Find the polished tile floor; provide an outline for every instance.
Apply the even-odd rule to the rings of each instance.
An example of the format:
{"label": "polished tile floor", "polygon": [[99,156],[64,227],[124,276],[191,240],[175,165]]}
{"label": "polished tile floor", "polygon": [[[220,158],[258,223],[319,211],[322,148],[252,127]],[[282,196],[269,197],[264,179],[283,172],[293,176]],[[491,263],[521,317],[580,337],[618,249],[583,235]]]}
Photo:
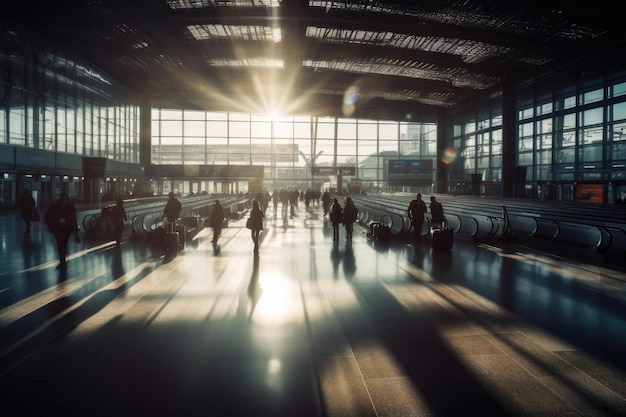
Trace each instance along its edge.
{"label": "polished tile floor", "polygon": [[353,241],[332,241],[332,230],[317,206],[307,213],[301,207],[294,218],[268,219],[257,257],[244,220],[233,221],[223,233],[218,252],[211,246],[212,231],[203,229],[179,256],[164,256],[161,246],[141,240],[125,240],[119,248],[113,242],[84,240],[79,244],[71,243],[67,272],[56,270],[55,247],[48,233],[37,224],[30,235],[23,235],[23,226],[15,213],[0,214],[0,416],[411,416],[626,416],[626,273],[615,268],[556,257],[517,246],[477,244],[456,239],[452,252],[433,252],[428,241],[383,243],[368,241],[363,228],[356,228]]}

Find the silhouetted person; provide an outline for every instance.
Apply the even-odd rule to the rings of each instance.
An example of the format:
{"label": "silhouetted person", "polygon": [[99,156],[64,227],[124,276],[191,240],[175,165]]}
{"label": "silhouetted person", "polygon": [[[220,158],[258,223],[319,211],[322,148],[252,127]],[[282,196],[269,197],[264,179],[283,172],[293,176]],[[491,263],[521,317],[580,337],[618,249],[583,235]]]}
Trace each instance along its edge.
{"label": "silhouetted person", "polygon": [[328,214],[331,202],[331,197],[328,191],[325,191],[322,196],[321,198],[323,205],[324,212],[324,216]]}
{"label": "silhouetted person", "polygon": [[33,215],[36,209],[35,205],[35,201],[29,189],[24,189],[21,198],[21,216],[23,219],[26,229],[24,233],[26,234],[30,234]]}
{"label": "silhouetted person", "polygon": [[219,200],[216,200],[212,209],[210,217],[210,224],[213,230],[213,235],[212,244],[216,245],[221,234],[224,218],[224,211]]}
{"label": "silhouetted person", "polygon": [[280,195],[279,191],[275,189],[272,194],[273,210],[273,217],[276,218],[277,218],[277,214],[278,204],[280,199]]}
{"label": "silhouetted person", "polygon": [[433,226],[437,225],[442,227],[445,219],[442,204],[438,202],[434,196],[431,196],[430,199],[431,200],[430,207],[432,222]]}
{"label": "silhouetted person", "polygon": [[333,229],[333,241],[337,241],[339,239],[339,235],[338,226],[342,223],[343,219],[342,207],[340,205],[337,199],[333,199],[333,204],[331,208],[330,215],[330,221],[332,225]]}
{"label": "silhouetted person", "polygon": [[58,256],[60,263],[58,267],[63,270],[67,268],[66,258],[68,247],[68,242],[72,233],[74,233],[76,242],[81,242],[78,233],[77,217],[75,207],[69,202],[69,198],[66,193],[62,193],[57,201],[47,211],[45,217],[45,221],[49,231],[54,235],[56,241]]}
{"label": "silhouetted person", "polygon": [[427,207],[421,198],[421,194],[418,193],[415,200],[412,200],[409,205],[407,211],[408,217],[409,217],[414,228],[414,234],[415,240],[421,240],[421,233],[424,220],[424,215],[427,211]]}
{"label": "silhouetted person", "polygon": [[174,193],[170,192],[169,194],[169,198],[164,210],[164,217],[166,217],[168,222],[173,223],[180,217],[182,206],[179,200],[175,198]]}
{"label": "silhouetted person", "polygon": [[258,248],[260,231],[263,230],[263,221],[264,215],[259,203],[257,200],[254,200],[252,209],[250,213],[250,224],[251,234],[252,240],[254,244],[254,252],[258,252]]}
{"label": "silhouetted person", "polygon": [[343,210],[343,221],[346,232],[346,239],[351,240],[353,233],[353,225],[357,218],[358,212],[357,208],[355,207],[351,198],[347,197],[345,206]]}
{"label": "silhouetted person", "polygon": [[118,246],[121,242],[122,236],[124,228],[124,222],[128,220],[127,214],[124,208],[124,203],[122,198],[118,198],[116,201],[116,205],[111,209],[110,218],[112,222],[114,230],[114,237]]}

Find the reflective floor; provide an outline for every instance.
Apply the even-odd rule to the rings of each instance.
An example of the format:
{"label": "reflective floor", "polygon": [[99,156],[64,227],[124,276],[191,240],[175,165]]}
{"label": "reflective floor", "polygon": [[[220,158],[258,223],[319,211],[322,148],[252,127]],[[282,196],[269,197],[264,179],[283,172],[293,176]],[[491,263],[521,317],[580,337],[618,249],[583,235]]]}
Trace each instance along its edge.
{"label": "reflective floor", "polygon": [[582,263],[496,242],[477,244],[456,239],[452,252],[431,251],[428,239],[417,244],[371,242],[359,226],[351,243],[342,229],[339,242],[332,242],[332,230],[317,206],[308,213],[301,207],[294,218],[271,218],[272,206],[257,256],[244,220],[232,221],[214,250],[211,229],[203,229],[178,257],[167,253],[157,244],[126,239],[119,248],[111,241],[71,243],[67,272],[56,269],[54,241],[38,224],[28,236],[16,214],[1,214],[0,293],[0,416],[413,416],[605,416],[626,415],[626,273],[605,266]]}

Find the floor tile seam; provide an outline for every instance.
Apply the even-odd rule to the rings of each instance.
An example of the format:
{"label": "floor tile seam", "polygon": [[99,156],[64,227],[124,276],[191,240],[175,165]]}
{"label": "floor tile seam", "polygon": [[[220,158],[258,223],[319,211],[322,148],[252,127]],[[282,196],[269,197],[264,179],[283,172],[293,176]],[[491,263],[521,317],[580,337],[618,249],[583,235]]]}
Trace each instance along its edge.
{"label": "floor tile seam", "polygon": [[[62,320],[73,312],[77,310],[92,299],[99,293],[106,290],[107,285],[95,292],[93,292],[77,301],[55,316],[48,319],[29,332],[28,334],[23,336],[20,340],[13,343],[12,345],[0,350],[0,357],[5,356],[36,336],[42,332],[47,328],[51,327]],[[54,338],[56,335],[49,338],[42,346]]]}
{"label": "floor tile seam", "polygon": [[[91,300],[99,293],[106,290],[102,288],[77,302],[60,314],[50,319],[43,323],[30,333],[11,345],[11,346],[0,351],[0,357],[4,357],[17,349],[29,341],[32,340],[48,328],[51,328],[73,312],[77,310]],[[70,323],[55,332],[57,333],[47,336],[45,340],[18,360],[18,362],[11,365],[9,369],[13,367],[18,363],[22,362],[35,353],[39,351],[61,335],[64,337],[68,328],[77,327]],[[93,317],[93,315],[83,320],[83,322]],[[139,300],[134,300],[136,301],[130,305],[134,305]],[[96,313],[97,314],[102,313],[102,309]]]}
{"label": "floor tile seam", "polygon": [[[338,318],[339,322],[343,330],[345,336],[349,344],[352,355],[351,357],[354,361],[359,374],[359,376],[366,392],[372,408],[375,414],[379,415],[374,399],[372,395],[371,390],[367,383],[368,378],[366,378],[364,374],[361,366],[359,363],[358,355],[354,352],[353,343],[353,339],[345,330],[345,325],[339,317]],[[368,304],[363,305],[360,302],[361,309],[372,309]],[[367,317],[363,317],[365,327],[366,326],[371,324],[367,319]],[[377,334],[377,339],[382,341],[383,340],[382,336],[376,332],[373,333]],[[354,292],[354,288],[347,283],[346,282],[347,287]],[[355,294],[356,299],[361,297],[359,295]],[[367,312],[362,313],[367,315]],[[386,344],[385,341],[381,343]]]}
{"label": "floor tile seam", "polygon": [[[482,329],[486,333],[482,333],[476,335],[492,345],[502,353],[521,366],[523,366],[507,352],[493,342],[489,337],[495,337],[496,339],[500,339],[510,332],[495,331],[489,324],[486,324],[473,317],[469,317],[464,312],[455,305],[451,305],[445,308],[449,309],[454,314],[460,317],[464,321],[469,320]],[[435,292],[429,292],[429,296],[442,305],[446,297],[441,296],[441,298],[435,297]],[[516,333],[523,334],[520,330],[508,323],[502,323],[506,327],[510,327],[512,333]],[[405,309],[411,310],[401,298],[398,300]],[[390,291],[397,299],[397,294],[391,290]],[[443,288],[449,288],[448,284],[443,284]],[[523,368],[531,375],[532,375],[525,367]],[[456,350],[451,346],[451,350]],[[472,370],[468,369],[468,373]],[[474,303],[468,299],[472,304]],[[463,365],[467,368],[466,364]]]}
{"label": "floor tile seam", "polygon": [[[307,297],[303,282],[299,280],[299,284],[301,300],[306,326],[306,333],[308,341],[306,344],[308,348],[308,357],[310,361],[310,365],[315,378],[316,397],[322,411],[325,416],[328,408],[326,399],[324,393],[324,384],[321,372],[321,357],[315,354],[314,350],[315,342],[313,327],[307,306]],[[331,303],[326,292],[326,299],[327,305],[332,313],[332,317],[337,325],[337,329],[341,331],[343,335],[343,339],[347,347],[349,348],[352,355],[348,356],[355,360],[354,354],[343,329],[337,318]],[[321,291],[327,292],[321,281],[317,276],[314,282]],[[313,263],[315,269],[314,274],[320,275],[315,262],[315,257],[313,257]],[[329,316],[331,315],[327,312],[325,313]]]}
{"label": "floor tile seam", "polygon": [[626,278],[620,279],[624,276],[623,274],[626,270],[626,266],[621,266],[621,269],[613,269],[605,266],[598,260],[584,258],[582,261],[576,257],[566,256],[563,254],[549,252],[533,247],[525,245],[514,245],[513,249],[520,249],[549,258],[557,262],[564,260],[576,268],[586,272],[596,274],[608,279],[620,281],[622,283],[626,283]]}
{"label": "floor tile seam", "polygon": [[[344,324],[336,312],[336,303],[333,303],[332,298],[326,285],[325,286],[325,281],[318,276],[315,281],[321,286],[332,309],[335,320],[338,324],[344,338],[347,343],[346,347],[349,349],[350,355],[342,355],[339,357],[349,357],[354,363],[368,398],[371,407],[375,414],[375,415],[379,415],[371,392],[367,385],[363,372],[359,364],[351,342],[350,337],[346,332]],[[314,361],[315,365],[316,373],[320,379],[320,369],[318,363]],[[349,290],[351,287],[346,282],[346,286]],[[321,385],[320,387],[320,395],[323,393]],[[316,274],[319,270],[316,263]]]}
{"label": "floor tile seam", "polygon": [[[61,298],[75,293],[82,287],[87,285],[105,275],[107,273],[103,271],[93,276],[81,278],[64,282],[60,284],[56,284],[37,294],[32,295],[0,310],[0,331],[9,324],[20,319],[45,305],[55,301]],[[2,316],[23,308],[29,308],[29,311],[20,315],[19,317],[15,316],[8,318]],[[58,292],[59,285],[64,287],[62,292]],[[44,300],[40,300],[42,297]]]}
{"label": "floor tile seam", "polygon": [[[547,385],[542,378],[553,376],[559,378],[568,388],[577,384],[567,373],[555,373],[555,371],[550,371],[540,376],[536,374],[531,370],[521,361],[504,348],[498,345],[491,337],[509,347],[509,349],[514,349],[518,351],[520,355],[527,356],[530,361],[536,361],[537,357],[532,355],[534,353],[528,351],[525,344],[521,343],[516,343],[509,339],[508,341],[502,340],[510,336],[510,333],[490,333],[492,334],[482,336],[489,343],[493,345],[541,385],[552,392],[557,397],[566,402],[568,401]],[[603,387],[606,391],[622,399],[626,403],[626,398],[604,384],[596,378],[579,368],[564,358],[560,357],[557,353],[545,348],[539,343],[535,341],[533,337],[526,334],[526,332],[518,331],[517,334],[531,341],[542,352],[555,358],[557,361],[567,365],[570,369],[574,370],[586,378],[599,386]],[[550,364],[544,364],[539,366],[546,369],[550,368]],[[562,378],[568,378],[568,381],[563,381]]]}
{"label": "floor tile seam", "polygon": [[[164,274],[159,280],[148,283],[146,280],[152,274],[149,274],[136,284],[141,286],[145,285],[140,294],[135,295],[130,303],[126,303],[123,311],[115,310],[114,319],[108,320],[102,329],[110,330],[112,326],[119,324],[123,319],[124,314],[126,314],[153,290],[159,285],[165,282],[171,285],[175,285],[176,283],[172,281],[167,282],[169,274]],[[132,322],[137,326],[138,329],[146,328],[150,319],[151,315],[147,315],[141,324],[136,321]],[[105,309],[99,311],[94,315],[87,318],[84,322],[93,318],[97,315],[108,315],[108,311],[111,307],[111,303],[108,303]],[[143,264],[134,269],[143,270],[145,267],[152,268],[157,263],[144,263],[146,267]],[[122,294],[127,293],[128,289],[119,294],[112,301],[113,304]],[[142,289],[133,285],[132,289],[137,290]],[[93,293],[92,296],[94,296],[103,289]],[[150,273],[156,273],[157,270],[154,270]],[[169,270],[170,274],[175,270]]]}

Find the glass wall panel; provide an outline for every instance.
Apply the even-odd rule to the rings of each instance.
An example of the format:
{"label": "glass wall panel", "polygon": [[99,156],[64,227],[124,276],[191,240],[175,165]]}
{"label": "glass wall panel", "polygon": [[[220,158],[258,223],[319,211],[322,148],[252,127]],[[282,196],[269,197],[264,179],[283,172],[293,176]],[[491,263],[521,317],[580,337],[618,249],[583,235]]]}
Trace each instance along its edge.
{"label": "glass wall panel", "polygon": [[558,150],[557,151],[557,162],[560,163],[574,163],[575,161],[575,148],[573,147],[568,147],[570,148],[565,148]]}
{"label": "glass wall panel", "polygon": [[0,108],[0,143],[7,143],[8,141],[8,133],[7,120],[7,116],[6,112],[4,108]]}
{"label": "glass wall panel", "polygon": [[[369,122],[365,122],[359,121],[358,126],[358,136],[360,140],[374,140],[378,138],[378,128],[377,124]],[[397,131],[395,135],[397,138]]]}
{"label": "glass wall panel", "polygon": [[14,89],[11,93],[12,96],[17,96],[18,100],[13,101],[9,109],[9,143],[11,144],[25,146],[26,127],[25,124],[26,118],[25,103],[18,103],[20,96],[16,93]]}
{"label": "glass wall panel", "polygon": [[582,126],[587,126],[599,124],[603,123],[603,108],[595,108],[582,112],[580,122]]}
{"label": "glass wall panel", "polygon": [[621,96],[626,95],[626,82],[622,82],[612,86],[611,91],[611,97],[617,97]]}
{"label": "glass wall panel", "polygon": [[534,158],[533,160],[534,154],[535,153],[529,152],[520,152],[519,155],[518,160],[518,164],[522,166],[533,166]]}
{"label": "glass wall panel", "polygon": [[230,137],[249,138],[250,136],[250,123],[247,121],[243,122],[241,121],[229,121],[229,133],[228,131]]}
{"label": "glass wall panel", "polygon": [[603,89],[600,89],[602,88],[591,91],[585,92],[582,96],[581,100],[581,104],[588,104],[600,101],[603,99]]}
{"label": "glass wall panel", "polygon": [[66,137],[67,143],[67,152],[74,153],[77,151],[76,146],[76,121],[74,111],[72,108],[68,108],[65,114]]}
{"label": "glass wall panel", "polygon": [[228,122],[224,121],[208,120],[206,124],[206,134],[208,137],[212,137],[225,138],[229,136],[228,129]]}
{"label": "glass wall panel", "polygon": [[199,121],[204,121],[205,119],[205,115],[206,113],[202,111],[186,110],[184,112],[184,119],[187,121],[194,121],[192,120]]}
{"label": "glass wall panel", "polygon": [[335,135],[335,126],[334,121],[328,122],[330,120],[326,118],[320,118],[317,124],[317,139],[334,139]]}
{"label": "glass wall panel", "polygon": [[610,127],[609,131],[610,137],[614,141],[626,141],[626,121],[622,122],[620,122],[611,124]]}
{"label": "glass wall panel", "polygon": [[[387,140],[398,141],[398,123],[381,122],[378,126],[378,134],[379,140]],[[403,126],[406,128],[406,125]]]}
{"label": "glass wall panel", "polygon": [[596,145],[590,145],[580,148],[580,161],[587,163],[587,162],[602,161],[603,159],[603,148],[601,144]]}
{"label": "glass wall panel", "polygon": [[[299,139],[308,139],[312,138],[311,127],[311,123],[307,122],[303,122],[299,123],[294,123],[293,128],[293,137]],[[288,135],[287,131],[291,129],[287,128],[286,127],[284,135]]]}
{"label": "glass wall panel", "polygon": [[250,125],[251,132],[254,138],[268,138],[275,137],[274,130],[274,123],[268,120],[258,121],[253,120]]}
{"label": "glass wall panel", "polygon": [[580,135],[582,139],[582,143],[586,145],[589,144],[603,141],[603,126],[597,126],[599,127],[585,129],[581,130]]}
{"label": "glass wall panel", "polygon": [[[358,140],[358,155],[363,159],[372,157],[376,155],[378,151],[377,141],[369,140]],[[363,162],[360,159],[359,162]]]}

